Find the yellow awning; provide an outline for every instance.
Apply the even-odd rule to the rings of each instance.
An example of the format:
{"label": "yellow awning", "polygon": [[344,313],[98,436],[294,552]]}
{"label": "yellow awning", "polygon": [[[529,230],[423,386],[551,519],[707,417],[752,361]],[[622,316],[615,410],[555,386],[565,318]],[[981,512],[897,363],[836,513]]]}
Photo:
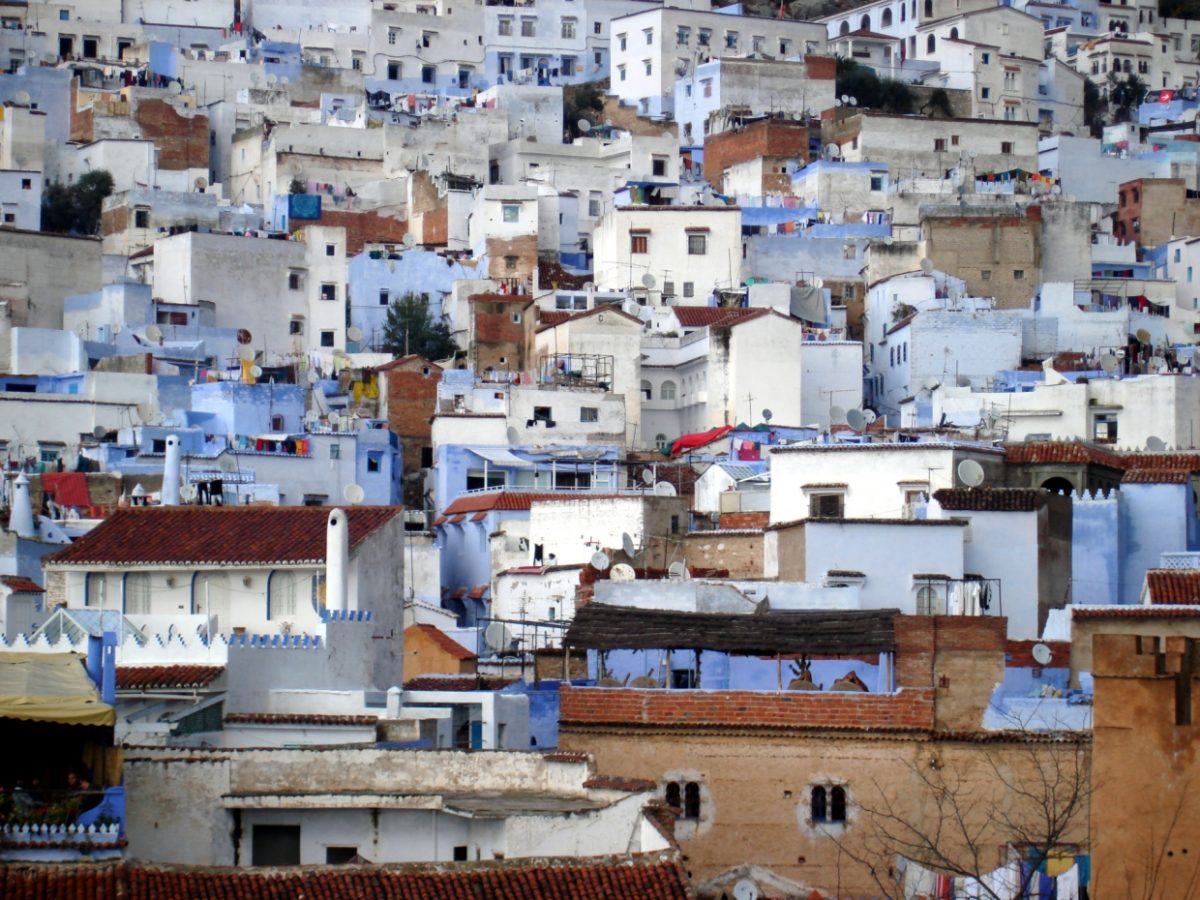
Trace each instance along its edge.
{"label": "yellow awning", "polygon": [[98,690],[87,674],[82,658],[72,653],[42,653],[0,652],[0,717],[68,724],[113,726],[116,718],[114,707],[101,701]]}

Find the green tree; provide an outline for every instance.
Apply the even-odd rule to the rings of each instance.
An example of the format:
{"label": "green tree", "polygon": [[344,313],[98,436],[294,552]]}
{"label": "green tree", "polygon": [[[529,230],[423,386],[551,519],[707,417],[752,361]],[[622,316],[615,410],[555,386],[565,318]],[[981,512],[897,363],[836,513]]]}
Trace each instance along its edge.
{"label": "green tree", "polygon": [[444,322],[432,320],[429,311],[429,302],[426,296],[409,292],[390,303],[384,328],[383,342],[387,350],[397,356],[415,354],[430,360],[439,360],[453,357],[458,350],[448,325]]}
{"label": "green tree", "polygon": [[104,170],[96,170],[87,173],[71,184],[55,182],[47,186],[43,194],[42,207],[42,231],[92,235],[98,234],[103,200],[113,192],[113,179],[110,173]]}
{"label": "green tree", "polygon": [[604,94],[597,83],[586,83],[573,87],[565,88],[563,94],[563,106],[564,128],[572,139],[581,135],[578,125],[579,120],[588,120],[593,126],[601,120],[604,108]]}
{"label": "green tree", "polygon": [[894,114],[909,114],[915,112],[915,98],[908,84],[892,79],[882,79],[870,68],[860,67],[855,60],[838,58],[837,67],[835,95],[854,97],[857,106]]}
{"label": "green tree", "polygon": [[1129,121],[1147,93],[1148,86],[1136,73],[1128,73],[1122,78],[1118,77],[1115,72],[1110,72],[1108,78],[1108,103],[1113,123],[1120,123]]}
{"label": "green tree", "polygon": [[1105,117],[1108,111],[1108,103],[1098,86],[1089,79],[1084,79],[1083,107],[1084,123],[1093,137],[1098,138],[1102,136]]}
{"label": "green tree", "polygon": [[307,194],[306,182],[297,175],[292,177],[289,186],[289,194]]}

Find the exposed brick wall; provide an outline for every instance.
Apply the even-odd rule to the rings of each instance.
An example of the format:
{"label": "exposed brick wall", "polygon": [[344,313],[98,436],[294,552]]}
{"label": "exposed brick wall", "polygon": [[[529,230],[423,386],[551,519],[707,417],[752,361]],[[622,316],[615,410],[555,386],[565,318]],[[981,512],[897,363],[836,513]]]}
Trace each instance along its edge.
{"label": "exposed brick wall", "polygon": [[101,236],[107,236],[122,233],[129,227],[129,208],[126,204],[105,210],[101,214]]}
{"label": "exposed brick wall", "polygon": [[682,726],[698,725],[867,729],[931,729],[933,725],[933,691],[929,689],[906,689],[894,694],[839,692],[791,692],[650,690],[564,687],[560,691],[560,722],[564,724],[590,725],[594,724]]}
{"label": "exposed brick wall", "polygon": [[1006,644],[1006,666],[1011,667],[1044,667],[1042,663],[1037,662],[1032,655],[1032,648],[1038,644],[1045,644],[1051,651],[1051,660],[1044,668],[1068,667],[1070,663],[1071,641],[1008,640]]}
{"label": "exposed brick wall", "polygon": [[[421,508],[421,479],[410,477],[420,472],[422,448],[431,446],[431,419],[436,407],[437,388],[442,376],[441,369],[420,358],[415,358],[383,373],[386,389],[389,429],[399,437],[402,454],[404,505],[415,508]],[[427,376],[421,373],[428,366],[431,373]]]}
{"label": "exposed brick wall", "polygon": [[318,225],[344,228],[346,232],[346,256],[350,257],[362,252],[364,244],[369,242],[396,243],[400,242],[408,231],[408,222],[381,214],[375,211],[358,212],[328,209],[323,207],[320,219],[316,221],[307,220],[289,221],[290,231],[294,232],[310,225]]}
{"label": "exposed brick wall", "polygon": [[897,615],[894,620],[894,629],[896,644],[895,673],[897,686],[927,687],[933,685],[934,642],[935,638],[934,617],[922,616]]}
{"label": "exposed brick wall", "polygon": [[146,139],[153,140],[158,151],[157,166],[163,170],[183,170],[193,168],[207,169],[209,165],[209,132],[207,115],[199,113],[182,115],[166,101],[155,99],[143,99],[138,102],[134,111],[134,118]]}
{"label": "exposed brick wall", "polygon": [[769,523],[769,511],[756,512],[721,513],[719,523],[721,529],[765,529]]}
{"label": "exposed brick wall", "polygon": [[[471,298],[471,312],[473,320],[473,352],[476,372],[480,373],[490,367],[500,371],[521,371],[533,364],[531,359],[534,312],[526,299],[507,298],[496,295],[479,295],[488,299]],[[519,321],[513,322],[513,315],[518,315]]]}
{"label": "exposed brick wall", "polygon": [[709,135],[704,141],[704,174],[719,192],[723,190],[723,173],[730,166],[762,157],[796,159],[804,163],[808,163],[810,130],[808,124],[769,119],[756,122],[744,128]]}
{"label": "exposed brick wall", "polygon": [[[531,282],[533,273],[538,264],[537,235],[524,235],[508,240],[488,238],[486,242],[486,251],[489,262],[488,277],[498,279],[514,279],[527,284]],[[505,257],[516,257],[515,268],[509,269]]]}
{"label": "exposed brick wall", "polygon": [[85,109],[78,109],[78,79],[73,78],[71,82],[70,95],[70,137],[71,141],[89,142],[93,140],[94,128],[94,113],[92,104],[88,104]]}
{"label": "exposed brick wall", "polygon": [[422,219],[422,245],[427,246],[443,246],[448,244],[448,206],[443,205],[436,209],[425,213]]}

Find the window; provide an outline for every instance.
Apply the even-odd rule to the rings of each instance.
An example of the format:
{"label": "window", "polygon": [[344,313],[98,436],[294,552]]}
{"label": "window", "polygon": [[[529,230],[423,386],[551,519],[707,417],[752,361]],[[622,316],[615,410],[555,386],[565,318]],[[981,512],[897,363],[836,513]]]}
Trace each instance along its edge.
{"label": "window", "polygon": [[1093,440],[1099,443],[1115,443],[1118,435],[1118,428],[1117,415],[1113,413],[1099,413],[1094,416],[1093,427]]}
{"label": "window", "polygon": [[633,254],[646,254],[648,251],[648,234],[644,233],[635,233],[630,235],[630,252]]}
{"label": "window", "polygon": [[981,99],[986,100],[990,98],[990,88],[986,86],[981,88]]}
{"label": "window", "polygon": [[892,26],[893,22],[893,15],[891,9],[885,9],[882,14],[881,25],[885,28]]}
{"label": "window", "polygon": [[680,518],[677,514],[670,517],[670,534],[680,534]]}
{"label": "window", "polygon": [[561,25],[561,35],[563,39],[574,39],[576,36],[577,19],[573,18],[563,18]]}
{"label": "window", "polygon": [[300,849],[301,827],[297,825],[253,825],[252,830],[251,866],[291,866],[300,864]]}
{"label": "window", "polygon": [[329,458],[332,460],[336,459],[340,459],[340,445],[335,443],[330,445],[329,450]]}
{"label": "window", "polygon": [[125,582],[124,613],[129,614],[148,614],[152,611],[150,607],[151,593],[150,573],[130,573],[125,576]]}
{"label": "window", "polygon": [[292,319],[289,323],[289,335],[303,335],[303,321],[298,319]]}
{"label": "window", "polygon": [[619,50],[624,51],[627,47],[627,35],[623,33],[617,36],[618,46]]}
{"label": "window", "polygon": [[944,138],[934,138],[934,152],[946,152],[946,142]]}
{"label": "window", "polygon": [[644,400],[652,400],[652,386],[650,381],[646,380],[641,380],[641,391]]}
{"label": "window", "polygon": [[320,291],[320,299],[324,301],[337,301],[337,285],[333,283],[322,283]]}
{"label": "window", "polygon": [[66,9],[59,9],[59,21],[69,21],[69,11]]}
{"label": "window", "polygon": [[302,289],[302,277],[300,272],[289,272],[288,279],[288,288],[291,290],[298,290]]}
{"label": "window", "polygon": [[625,65],[618,65],[618,81],[626,81],[626,69]]}
{"label": "window", "polygon": [[870,190],[874,192],[881,191],[883,190],[883,176],[879,175],[872,175],[870,179]]}
{"label": "window", "polygon": [[457,845],[453,847],[453,861],[468,861],[468,845]]}
{"label": "window", "polygon": [[535,406],[533,409],[533,422],[548,423],[553,422],[552,408],[544,406]]}
{"label": "window", "polygon": [[665,434],[659,433],[655,435],[655,446],[658,451],[663,451],[671,447],[671,442]]}
{"label": "window", "polygon": [[667,157],[663,156],[654,156],[652,159],[652,175],[659,177],[667,176]]}
{"label": "window", "polygon": [[389,305],[390,297],[388,290],[382,289],[379,293],[378,299],[379,305],[384,306]]}
{"label": "window", "polygon": [[602,35],[602,21],[595,21],[593,24],[593,33],[596,35]]}
{"label": "window", "polygon": [[698,819],[700,816],[701,802],[699,785],[695,782],[688,782],[684,788],[684,795],[683,818],[688,819]]}
{"label": "window", "polygon": [[809,499],[809,517],[814,518],[844,518],[844,495],[840,493],[812,494]]}
{"label": "window", "polygon": [[335,332],[331,330],[325,330],[320,333],[320,347],[335,347]]}
{"label": "window", "polygon": [[663,297],[673,297],[675,294],[675,286],[674,281],[663,281],[662,293]]}
{"label": "window", "polygon": [[682,809],[681,796],[681,789],[679,783],[673,781],[666,784],[664,792],[664,799],[667,806],[678,809]]}
{"label": "window", "polygon": [[694,295],[694,282],[685,281],[683,284],[683,290],[682,295],[686,298],[692,298]]}
{"label": "window", "polygon": [[576,58],[572,56],[563,56],[561,62],[560,73],[565,77],[573,76],[576,71]]}
{"label": "window", "polygon": [[643,32],[646,45],[653,45],[654,31],[652,28],[643,29]]}
{"label": "window", "polygon": [[1012,154],[1014,151],[1014,146],[1013,142],[1001,142],[1001,154]]}
{"label": "window", "polygon": [[537,37],[537,19],[521,18],[521,37]]}
{"label": "window", "polygon": [[[139,208],[135,210],[134,224],[136,228],[143,229],[150,227],[150,213],[148,209]],[[25,188],[28,180],[22,182],[22,187]]]}
{"label": "window", "polygon": [[765,48],[765,37],[761,36],[752,36],[752,52],[756,54],[760,54],[764,52]]}
{"label": "window", "polygon": [[433,84],[435,81],[435,67],[431,66],[423,66],[421,72],[422,83],[429,84]]}
{"label": "window", "polygon": [[679,26],[677,29],[677,37],[676,39],[678,47],[688,47],[690,40],[690,28],[686,26]]}
{"label": "window", "polygon": [[928,586],[923,586],[917,591],[916,602],[916,615],[936,615],[941,614],[942,609],[939,592],[935,588]]}
{"label": "window", "polygon": [[511,36],[513,33],[513,18],[508,16],[500,17],[498,21],[498,33],[502,36]]}
{"label": "window", "polygon": [[992,272],[989,270],[981,270],[981,279],[986,282],[990,281]]}
{"label": "window", "polygon": [[707,235],[703,233],[689,233],[687,236],[688,255],[706,255],[707,241]]}
{"label": "window", "polygon": [[601,198],[599,192],[592,192],[589,194],[588,207],[588,215],[591,217],[599,217],[601,214]]}
{"label": "window", "polygon": [[1004,73],[1004,86],[1005,90],[1015,90],[1017,86],[1017,81],[1018,71],[1014,70],[1006,69]]}
{"label": "window", "polygon": [[326,846],[326,865],[341,865],[350,864],[358,854],[358,848],[355,846]]}
{"label": "window", "polygon": [[1024,280],[1025,276],[1025,271],[1023,270],[1017,269],[1013,271],[1013,276],[1014,280],[1019,281]]}
{"label": "window", "polygon": [[738,32],[734,31],[725,31],[725,45],[726,49],[737,50],[739,37]]}
{"label": "window", "polygon": [[369,451],[367,455],[366,470],[369,473],[379,473],[382,469],[382,461],[383,455],[382,451]]}
{"label": "window", "polygon": [[818,786],[812,789],[811,794],[810,808],[812,821],[815,823],[827,821],[828,817],[827,790],[824,787]]}
{"label": "window", "polygon": [[830,821],[840,823],[846,821],[846,793],[844,788],[840,786],[834,786],[830,792],[830,802],[829,817]]}
{"label": "window", "polygon": [[935,35],[931,34],[927,38],[926,47],[928,55],[935,53],[936,43]]}
{"label": "window", "polygon": [[661,400],[672,400],[676,399],[677,387],[674,381],[668,380],[662,383],[659,395]]}
{"label": "window", "polygon": [[502,204],[502,212],[503,222],[508,223],[515,223],[519,222],[519,216],[520,208],[518,204]]}
{"label": "window", "polygon": [[387,36],[387,41],[389,45],[395,45],[397,41],[397,37],[400,29],[393,28],[389,28]]}
{"label": "window", "polygon": [[651,75],[653,71],[653,65],[650,59],[643,60],[644,71],[647,76]]}
{"label": "window", "polygon": [[352,71],[362,71],[363,59],[361,55],[357,53],[353,53],[352,58]]}
{"label": "window", "polygon": [[788,39],[780,39],[779,44],[779,55],[783,57],[791,55],[791,41]]}
{"label": "window", "polygon": [[517,270],[518,258],[517,256],[510,255],[504,257],[505,270],[509,272],[513,272]]}
{"label": "window", "polygon": [[488,488],[502,488],[506,486],[506,473],[502,470],[488,468],[485,476],[484,470],[468,470],[466,484],[466,490],[478,490]]}
{"label": "window", "polygon": [[387,66],[387,78],[390,80],[398,80],[401,78],[402,66],[400,62],[389,62]]}
{"label": "window", "polygon": [[598,407],[581,407],[580,412],[580,421],[583,423],[598,423]]}
{"label": "window", "polygon": [[325,255],[328,257],[334,257],[336,254],[336,246],[333,244],[325,244]]}
{"label": "window", "polygon": [[812,823],[844,823],[846,819],[846,792],[843,786],[813,786],[810,797],[810,808]]}

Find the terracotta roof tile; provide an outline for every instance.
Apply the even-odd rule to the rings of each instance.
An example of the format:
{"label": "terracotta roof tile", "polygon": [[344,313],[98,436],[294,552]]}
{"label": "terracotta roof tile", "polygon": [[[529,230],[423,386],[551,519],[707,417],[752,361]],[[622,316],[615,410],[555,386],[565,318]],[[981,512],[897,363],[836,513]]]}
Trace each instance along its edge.
{"label": "terracotta roof tile", "polygon": [[408,630],[417,629],[441,649],[460,660],[467,660],[477,658],[475,654],[433,625],[421,623],[417,623]]}
{"label": "terracotta roof tile", "polygon": [[1150,603],[1156,605],[1200,605],[1200,570],[1151,569],[1146,572],[1146,585],[1148,589]]}
{"label": "terracotta roof tile", "polygon": [[[183,506],[119,509],[94,529],[46,560],[50,565],[109,564],[187,565],[197,563],[239,565],[324,562],[326,553],[326,528],[330,507],[236,507]],[[402,512],[398,506],[359,506],[349,512],[351,554],[373,533]]]}
{"label": "terracotta roof tile", "polygon": [[1132,452],[1124,455],[1126,466],[1133,469],[1166,470],[1175,470],[1196,473],[1200,473],[1200,453],[1184,452]]}
{"label": "terracotta roof tile", "polygon": [[1126,470],[1121,479],[1123,484],[1185,484],[1190,481],[1192,473],[1184,469],[1149,469],[1144,468]]}
{"label": "terracotta roof tile", "polygon": [[1064,463],[1079,464],[1089,463],[1121,470],[1126,468],[1124,460],[1120,454],[1114,451],[1081,442],[1064,442],[1035,442],[1013,443],[1004,445],[1006,463],[1019,465],[1056,464]]}
{"label": "terracotta roof tile", "polygon": [[489,589],[489,585],[477,585],[472,588],[467,595],[469,599],[476,600],[481,600]]}
{"label": "terracotta roof tile", "polygon": [[198,688],[207,686],[224,672],[224,666],[182,665],[124,665],[117,668],[116,677],[116,686],[118,690],[141,690],[175,688]]}
{"label": "terracotta roof tile", "polygon": [[550,326],[556,325],[566,321],[571,318],[571,313],[567,311],[558,311],[542,310],[539,316],[540,321],[543,325]]}
{"label": "terracotta roof tile", "polygon": [[1038,489],[981,487],[977,488],[942,489],[935,492],[934,497],[944,510],[961,511],[1036,511],[1046,502],[1047,492]]}
{"label": "terracotta roof tile", "polygon": [[428,674],[411,679],[404,684],[404,689],[410,691],[450,691],[459,692],[482,691],[498,691],[514,683],[517,679],[503,679],[472,675],[451,676]]}
{"label": "terracotta roof tile", "polygon": [[768,314],[769,310],[763,308],[688,306],[677,306],[672,309],[676,319],[683,328],[693,328],[729,325]]}
{"label": "terracotta roof tile", "polygon": [[1162,618],[1193,618],[1200,619],[1200,606],[1145,605],[1113,605],[1101,607],[1072,607],[1072,619],[1141,618],[1157,619]]}
{"label": "terracotta roof tile", "polygon": [[12,575],[4,575],[0,577],[0,582],[14,592],[27,593],[44,593],[44,588],[30,579]]}
{"label": "terracotta roof tile", "polygon": [[461,513],[496,510],[529,510],[532,502],[538,495],[531,492],[505,491],[493,491],[495,492],[465,494],[459,496],[447,506],[443,512],[447,516]]}
{"label": "terracotta roof tile", "polygon": [[632,856],[561,859],[545,858],[465,863],[285,867],[262,870],[208,867],[151,866],[129,862],[87,864],[13,864],[0,866],[0,895],[13,900],[38,900],[69,897],[122,897],[131,900],[187,898],[191,900],[251,900],[305,896],[316,900],[349,897],[401,900],[494,900],[577,900],[581,898],[638,898],[642,900],[685,900],[694,896],[676,854],[641,854]]}
{"label": "terracotta roof tile", "polygon": [[368,715],[310,714],[292,713],[229,713],[223,718],[226,724],[302,725],[325,726],[373,726],[379,723],[379,717]]}

